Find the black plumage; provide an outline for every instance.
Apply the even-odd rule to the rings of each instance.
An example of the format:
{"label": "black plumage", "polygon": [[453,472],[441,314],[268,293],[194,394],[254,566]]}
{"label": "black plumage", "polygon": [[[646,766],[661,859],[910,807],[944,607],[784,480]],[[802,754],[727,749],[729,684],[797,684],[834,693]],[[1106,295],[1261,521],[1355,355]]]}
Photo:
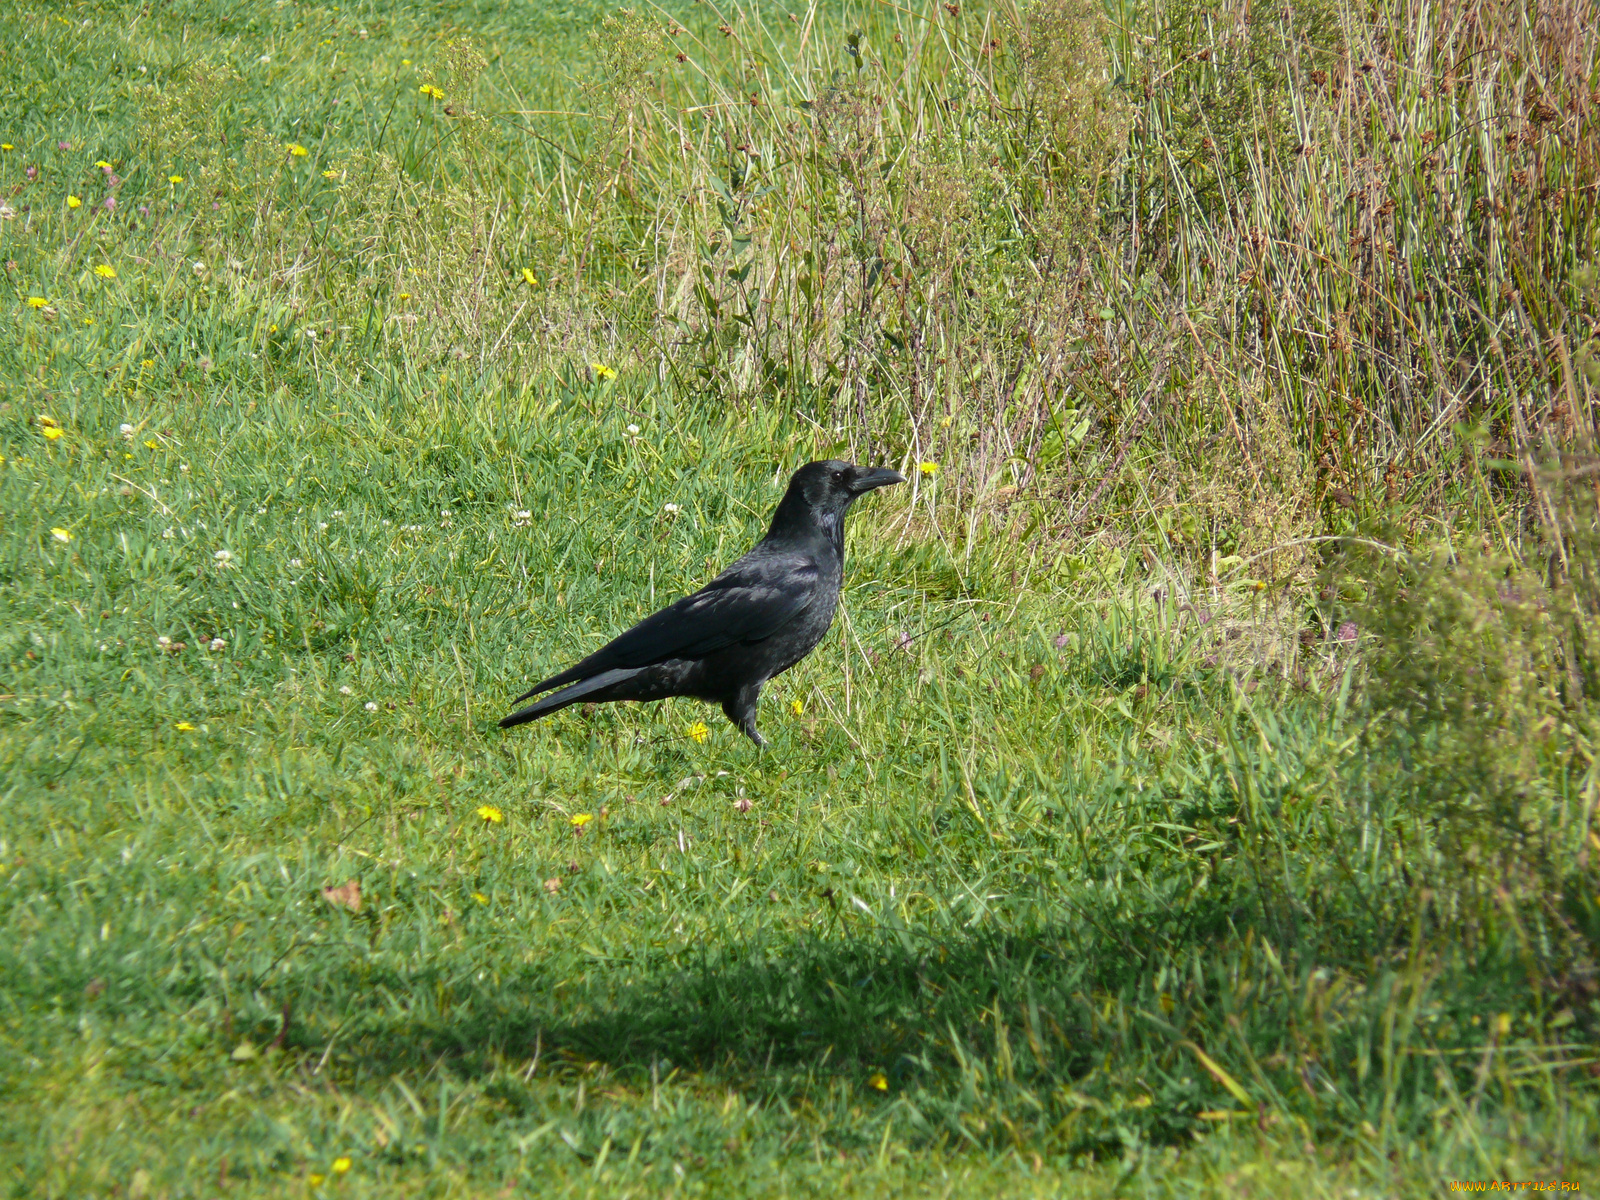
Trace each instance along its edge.
{"label": "black plumage", "polygon": [[537,684],[513,703],[548,691],[552,694],[500,720],[507,729],[579,702],[650,701],[685,695],[720,704],[727,717],[760,746],[766,744],[755,723],[761,685],[796,664],[819,643],[832,624],[842,585],[844,561],[844,518],[853,501],[870,490],[905,481],[896,471],[833,460],[805,464],[792,477],[765,538],[703,588],[656,613],[573,666]]}

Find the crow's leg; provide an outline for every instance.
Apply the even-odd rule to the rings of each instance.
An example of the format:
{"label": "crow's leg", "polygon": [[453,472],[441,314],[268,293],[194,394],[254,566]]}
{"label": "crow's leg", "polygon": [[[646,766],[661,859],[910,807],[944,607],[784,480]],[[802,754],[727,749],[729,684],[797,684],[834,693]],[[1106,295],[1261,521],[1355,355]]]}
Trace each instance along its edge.
{"label": "crow's leg", "polygon": [[761,686],[760,681],[742,686],[731,698],[724,701],[722,707],[726,716],[758,746],[765,746],[767,742],[757,729],[756,722],[757,707]]}

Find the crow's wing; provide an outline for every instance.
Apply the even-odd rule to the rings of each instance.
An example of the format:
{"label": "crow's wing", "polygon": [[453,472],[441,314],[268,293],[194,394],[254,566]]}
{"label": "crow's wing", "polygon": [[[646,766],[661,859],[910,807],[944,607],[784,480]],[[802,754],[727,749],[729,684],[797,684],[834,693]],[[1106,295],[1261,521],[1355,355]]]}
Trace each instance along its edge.
{"label": "crow's wing", "polygon": [[671,659],[695,659],[735,644],[760,642],[785,627],[813,602],[819,581],[818,567],[809,557],[786,555],[739,561],[705,587],[650,616],[574,666],[538,684],[518,700],[606,671],[644,668]]}

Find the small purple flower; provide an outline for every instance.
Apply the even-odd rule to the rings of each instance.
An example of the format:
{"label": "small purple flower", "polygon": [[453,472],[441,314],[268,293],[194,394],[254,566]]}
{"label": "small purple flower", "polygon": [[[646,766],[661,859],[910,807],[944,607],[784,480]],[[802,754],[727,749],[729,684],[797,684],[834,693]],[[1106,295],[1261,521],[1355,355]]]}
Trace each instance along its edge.
{"label": "small purple flower", "polygon": [[122,181],[119,176],[108,171],[106,173],[107,177],[106,182],[107,186],[113,189],[119,187]]}
{"label": "small purple flower", "polygon": [[149,216],[149,208],[145,205],[140,205],[137,210],[141,216]]}
{"label": "small purple flower", "polygon": [[215,211],[220,209],[220,203],[215,201],[214,201],[212,205],[212,210]]}
{"label": "small purple flower", "polygon": [[37,166],[31,165],[26,168],[25,173],[26,178],[30,181],[36,180],[38,176],[38,170]]}
{"label": "small purple flower", "polygon": [[72,144],[67,141],[58,142],[58,149],[62,151],[70,151],[72,148]]}
{"label": "small purple flower", "polygon": [[1345,643],[1355,642],[1358,637],[1358,628],[1354,621],[1346,620],[1337,627],[1336,636],[1338,641]]}
{"label": "small purple flower", "polygon": [[116,207],[116,201],[114,197],[108,196],[103,202],[102,206],[106,212],[110,212],[114,211]]}

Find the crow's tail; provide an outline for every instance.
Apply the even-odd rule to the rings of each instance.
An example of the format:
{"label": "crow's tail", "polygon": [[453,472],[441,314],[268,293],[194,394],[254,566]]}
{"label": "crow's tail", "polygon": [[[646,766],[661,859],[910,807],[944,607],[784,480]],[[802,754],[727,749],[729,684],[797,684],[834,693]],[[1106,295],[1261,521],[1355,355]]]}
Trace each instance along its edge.
{"label": "crow's tail", "polygon": [[639,675],[644,668],[626,669],[619,668],[602,672],[592,677],[572,684],[543,698],[534,704],[510,714],[499,722],[500,728],[512,728],[578,702],[617,683]]}

